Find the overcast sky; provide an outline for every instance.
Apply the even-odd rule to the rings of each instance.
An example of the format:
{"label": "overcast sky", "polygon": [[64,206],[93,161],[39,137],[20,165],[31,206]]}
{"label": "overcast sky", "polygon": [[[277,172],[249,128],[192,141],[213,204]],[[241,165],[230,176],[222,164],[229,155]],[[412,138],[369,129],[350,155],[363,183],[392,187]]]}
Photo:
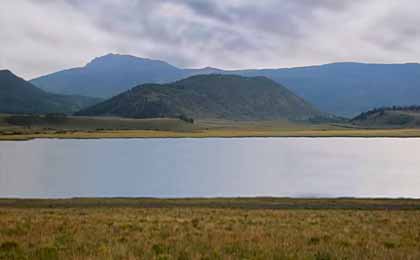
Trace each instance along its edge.
{"label": "overcast sky", "polygon": [[174,65],[184,67],[200,67],[209,66],[231,69],[302,66],[342,61],[352,61],[386,63],[418,62],[420,58],[420,1],[416,0],[213,0],[206,1],[190,0],[1,0],[0,11],[0,68],[6,68],[27,79],[67,68],[81,66],[93,58],[109,53],[119,53],[164,60]]}

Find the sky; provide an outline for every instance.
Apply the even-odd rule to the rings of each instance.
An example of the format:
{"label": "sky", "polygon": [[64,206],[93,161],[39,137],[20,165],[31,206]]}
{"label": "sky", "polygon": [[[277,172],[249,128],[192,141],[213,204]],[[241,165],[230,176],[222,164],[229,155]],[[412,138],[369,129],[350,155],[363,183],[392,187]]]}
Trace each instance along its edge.
{"label": "sky", "polygon": [[420,61],[420,14],[420,1],[416,0],[212,0],[205,1],[193,0],[1,0],[0,11],[0,68],[8,69],[20,76],[27,79],[68,68],[83,66],[93,58],[110,53],[130,54],[141,57],[164,60],[176,66],[196,68],[209,66],[226,69],[277,68],[301,66],[346,61],[377,63],[400,63]]}

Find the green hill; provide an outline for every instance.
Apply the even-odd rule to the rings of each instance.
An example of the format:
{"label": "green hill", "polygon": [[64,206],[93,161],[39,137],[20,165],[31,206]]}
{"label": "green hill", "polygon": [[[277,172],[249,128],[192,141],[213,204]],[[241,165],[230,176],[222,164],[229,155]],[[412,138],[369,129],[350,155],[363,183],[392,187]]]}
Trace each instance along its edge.
{"label": "green hill", "polygon": [[420,106],[395,106],[391,107],[386,107],[378,108],[362,113],[350,121],[354,124],[366,127],[375,127],[382,128],[386,127],[391,128],[415,128],[420,127]]}
{"label": "green hill", "polygon": [[138,86],[117,96],[78,113],[76,115],[99,116],[117,116],[139,118],[170,117],[176,117],[183,116],[201,119],[205,118],[243,120],[268,120],[284,118],[302,120],[322,115],[319,111],[284,87],[265,77],[257,77],[249,78],[231,75],[213,75],[194,76],[169,84],[147,84]]}
{"label": "green hill", "polygon": [[36,87],[23,79],[18,77],[8,70],[0,70],[0,113],[28,113],[32,114],[55,113],[71,113],[92,105],[100,101],[99,99],[79,96],[70,96],[51,94],[44,91]]}

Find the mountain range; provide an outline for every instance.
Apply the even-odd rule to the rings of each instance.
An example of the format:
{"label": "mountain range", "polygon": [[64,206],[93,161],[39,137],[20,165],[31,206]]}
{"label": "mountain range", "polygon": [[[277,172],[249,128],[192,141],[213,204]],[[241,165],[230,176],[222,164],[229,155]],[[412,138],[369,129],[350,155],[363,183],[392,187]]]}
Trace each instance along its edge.
{"label": "mountain range", "polygon": [[83,108],[90,106],[100,101],[99,99],[72,95],[73,96],[66,95],[52,94],[38,88],[23,79],[18,77],[8,70],[0,70],[0,113],[27,113],[34,114],[57,113],[72,113],[78,111]]}
{"label": "mountain range", "polygon": [[239,120],[272,120],[284,118],[299,120],[304,120],[324,115],[314,107],[279,84],[265,77],[255,77],[251,78],[233,75],[212,74],[193,76],[173,83],[163,84],[148,84],[140,85],[114,97],[77,113],[77,115],[92,116],[113,116],[137,118],[174,117],[196,118],[205,119],[205,118]]}
{"label": "mountain range", "polygon": [[353,63],[337,63],[315,66],[279,69],[223,70],[215,68],[191,69],[179,68],[162,61],[140,58],[128,55],[109,54],[104,56],[96,58],[83,67],[61,71],[34,79],[31,82],[42,89],[59,94],[92,96],[104,98],[108,98],[130,89],[135,86],[147,83],[167,83],[182,79],[190,76],[202,74],[232,74],[251,77],[258,76],[264,76],[273,80],[282,85],[286,86],[293,92],[323,111],[342,116],[352,117],[364,111],[377,107],[397,105],[411,105],[420,103],[420,64],[415,63],[407,64],[375,64]]}

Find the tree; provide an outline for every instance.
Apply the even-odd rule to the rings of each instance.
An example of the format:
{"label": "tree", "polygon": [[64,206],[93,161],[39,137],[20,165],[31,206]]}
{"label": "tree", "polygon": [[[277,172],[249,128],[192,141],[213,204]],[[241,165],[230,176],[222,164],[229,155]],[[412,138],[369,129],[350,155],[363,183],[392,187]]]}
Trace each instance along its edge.
{"label": "tree", "polygon": [[183,121],[189,123],[194,124],[194,119],[192,118],[187,117],[187,116],[183,114],[178,117],[178,118]]}

